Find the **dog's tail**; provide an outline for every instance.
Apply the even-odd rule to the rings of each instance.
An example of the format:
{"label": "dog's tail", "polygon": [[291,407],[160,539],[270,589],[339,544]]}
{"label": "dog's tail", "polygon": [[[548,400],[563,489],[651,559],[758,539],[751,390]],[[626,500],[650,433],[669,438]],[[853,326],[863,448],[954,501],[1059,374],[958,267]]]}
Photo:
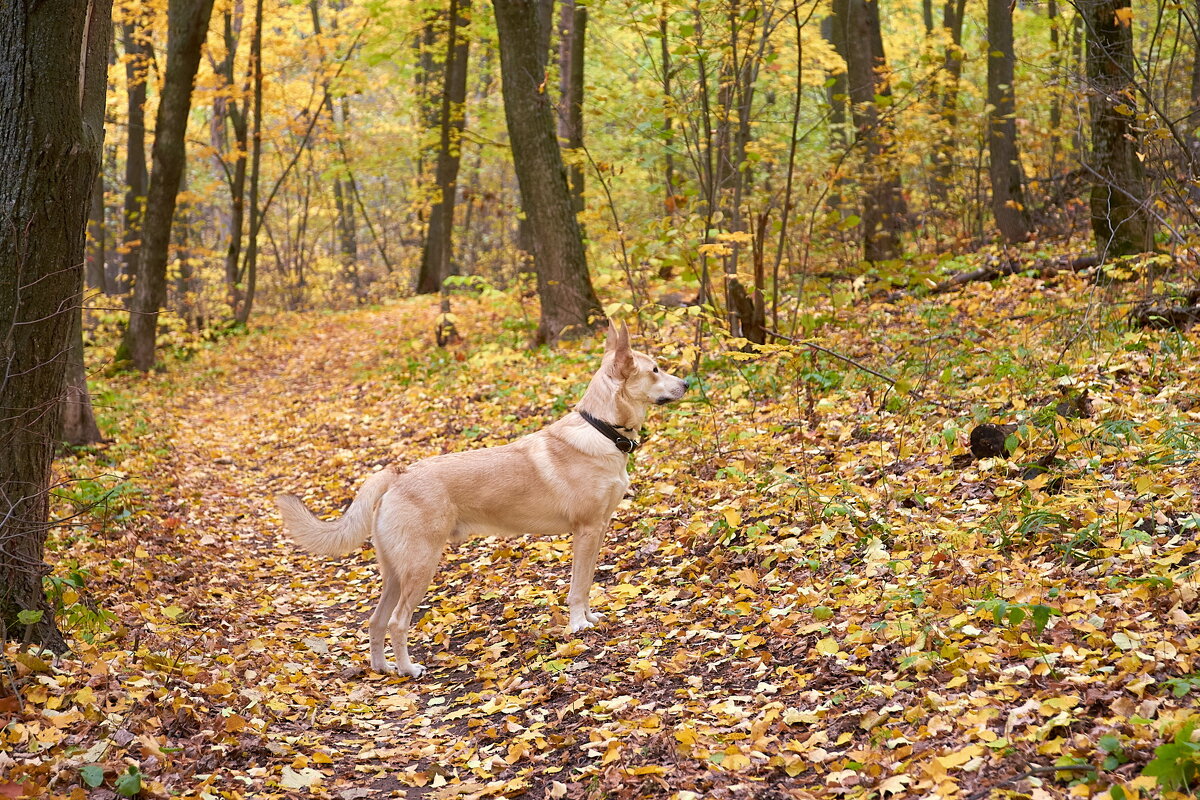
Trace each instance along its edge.
{"label": "dog's tail", "polygon": [[360,546],[372,534],[374,517],[380,501],[386,491],[391,487],[397,476],[397,471],[392,468],[386,468],[369,477],[344,515],[338,520],[323,521],[314,516],[304,505],[300,498],[293,495],[280,495],[276,499],[286,530],[302,548],[315,554],[329,556],[341,556]]}

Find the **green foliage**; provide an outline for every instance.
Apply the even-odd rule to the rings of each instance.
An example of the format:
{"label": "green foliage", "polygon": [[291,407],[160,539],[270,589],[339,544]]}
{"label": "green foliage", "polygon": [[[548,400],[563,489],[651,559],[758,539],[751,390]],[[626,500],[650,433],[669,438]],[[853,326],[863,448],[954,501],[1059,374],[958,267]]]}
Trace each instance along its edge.
{"label": "green foliage", "polygon": [[998,596],[980,603],[976,606],[977,610],[990,612],[996,625],[1004,624],[1012,628],[1018,628],[1028,619],[1035,636],[1040,637],[1044,632],[1052,616],[1060,616],[1062,611],[1042,603],[1033,604],[1025,602],[1012,603]]}
{"label": "green foliage", "polygon": [[1144,768],[1141,774],[1155,778],[1160,787],[1168,791],[1190,791],[1194,789],[1200,776],[1200,743],[1192,741],[1193,735],[1200,721],[1200,717],[1192,717],[1179,729],[1172,742],[1158,746],[1154,751],[1155,757]]}
{"label": "green foliage", "polygon": [[76,516],[87,515],[101,523],[120,522],[130,517],[136,504],[144,491],[128,481],[102,475],[92,478],[79,478],[62,484],[54,490],[54,496],[69,503]]}
{"label": "green foliage", "polygon": [[87,786],[91,788],[98,788],[104,783],[104,768],[99,765],[91,764],[80,767],[79,772],[81,781]]}
{"label": "green foliage", "polygon": [[129,765],[127,771],[118,775],[114,784],[114,788],[119,796],[126,797],[133,797],[141,793],[143,786],[142,780],[144,775],[137,766]]}
{"label": "green foliage", "polygon": [[24,609],[17,614],[17,620],[19,624],[27,626],[34,625],[41,621],[44,612],[40,610]]}
{"label": "green foliage", "polygon": [[74,635],[87,642],[93,642],[97,635],[108,632],[117,618],[112,612],[96,605],[89,597],[86,586],[87,570],[76,565],[62,574],[54,573],[43,578],[44,589],[58,625],[63,632]]}

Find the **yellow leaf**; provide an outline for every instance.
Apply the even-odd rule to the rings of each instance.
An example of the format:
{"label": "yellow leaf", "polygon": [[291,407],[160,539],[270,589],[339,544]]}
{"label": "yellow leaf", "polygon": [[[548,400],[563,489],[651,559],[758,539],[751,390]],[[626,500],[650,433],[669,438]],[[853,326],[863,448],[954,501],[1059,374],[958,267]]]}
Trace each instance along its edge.
{"label": "yellow leaf", "polygon": [[323,778],[322,774],[317,770],[310,768],[305,768],[297,771],[288,766],[284,766],[280,783],[282,788],[297,789],[308,788]]}
{"label": "yellow leaf", "polygon": [[912,781],[912,777],[908,775],[894,775],[879,783],[876,789],[880,795],[887,794],[897,794],[906,790],[906,785]]}
{"label": "yellow leaf", "polygon": [[816,644],[816,648],[818,652],[827,655],[836,655],[839,649],[837,641],[829,636],[820,640]]}
{"label": "yellow leaf", "polygon": [[722,513],[725,521],[729,527],[736,528],[740,526],[742,519],[741,514],[735,509],[731,507],[726,507]]}
{"label": "yellow leaf", "polygon": [[627,770],[625,770],[626,774],[635,775],[643,775],[652,774],[661,775],[666,774],[666,768],[658,765],[646,765]]}
{"label": "yellow leaf", "polygon": [[970,745],[953,753],[940,757],[934,759],[943,769],[948,770],[964,765],[973,758],[982,754],[984,751],[982,747],[978,745]]}

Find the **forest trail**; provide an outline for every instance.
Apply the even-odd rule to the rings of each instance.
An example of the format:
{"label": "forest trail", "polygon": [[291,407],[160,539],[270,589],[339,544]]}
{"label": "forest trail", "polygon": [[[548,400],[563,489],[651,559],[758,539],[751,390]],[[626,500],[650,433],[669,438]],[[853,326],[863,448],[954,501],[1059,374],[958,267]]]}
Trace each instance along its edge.
{"label": "forest trail", "polygon": [[[215,792],[249,779],[264,790],[334,789],[349,797],[511,795],[539,785],[538,794],[598,756],[620,752],[620,737],[590,741],[580,711],[589,690],[623,710],[634,699],[607,686],[661,628],[656,618],[619,619],[628,609],[648,607],[636,599],[647,587],[621,583],[629,595],[600,605],[613,622],[577,638],[565,635],[569,542],[564,538],[471,543],[449,550],[413,629],[413,652],[431,671],[419,682],[369,672],[365,623],[380,589],[370,551],[333,561],[300,553],[284,534],[271,499],[279,492],[307,493],[306,502],[323,515],[346,505],[370,471],[394,460],[400,464],[465,444],[456,434],[474,418],[467,396],[414,382],[404,394],[390,394],[379,376],[396,352],[387,342],[408,340],[432,326],[433,315],[414,315],[410,306],[325,318],[287,343],[268,336],[235,343],[213,363],[194,365],[207,378],[176,394],[164,410],[173,428],[169,473],[177,483],[162,512],[180,537],[178,563],[191,585],[185,595],[161,598],[162,606],[190,609],[179,619],[195,632],[194,644],[223,665],[203,678],[219,691],[206,693],[237,745],[217,758],[200,759]],[[662,686],[642,700],[639,727],[661,753],[674,750],[672,732],[652,710],[671,701],[671,687]],[[600,566],[601,581],[613,570],[611,541]],[[583,352],[578,367],[593,369],[600,354]],[[446,425],[431,424],[441,410]],[[657,673],[643,658],[641,669]]]}
{"label": "forest trail", "polygon": [[[1197,362],[1177,356],[1192,344],[1175,334],[1080,335],[1091,288],[1072,274],[1048,282],[1017,276],[934,300],[867,306],[826,329],[823,345],[884,370],[900,346],[922,397],[880,394],[878,378],[788,347],[764,357],[716,348],[699,359],[698,385],[679,404],[651,411],[648,442],[631,461],[633,484],[602,550],[592,604],[608,621],[576,637],[567,633],[568,539],[477,540],[449,549],[410,637],[414,656],[430,670],[419,682],[369,672],[365,623],[380,589],[370,548],[335,561],[306,556],[283,534],[272,497],[296,492],[322,517],[339,513],[371,470],[444,452],[508,442],[559,417],[582,392],[603,351],[600,337],[547,350],[525,346],[534,323],[496,297],[455,299],[463,344],[444,350],[431,342],[437,308],[421,298],[344,314],[280,316],[265,327],[198,348],[163,374],[116,376],[100,399],[118,422],[111,444],[62,463],[67,474],[120,476],[129,487],[119,504],[78,507],[85,521],[51,543],[86,579],[86,601],[116,620],[89,645],[63,615],[77,652],[57,666],[19,659],[26,712],[0,748],[47,797],[70,797],[85,764],[108,764],[107,782],[134,763],[150,796],[289,798],[476,797],[764,798],[925,794],[971,799],[1008,786],[1065,797],[1078,780],[1142,791],[1157,781],[1142,769],[1186,769],[1187,752],[1165,767],[1155,752],[1189,724],[1200,682],[1197,594]],[[989,406],[996,421],[1025,420],[1017,458],[973,460],[966,434]],[[669,364],[692,363],[688,311],[634,339]],[[1038,363],[1062,366],[1093,399],[1088,418],[1055,416],[1059,387],[1047,384]],[[1052,472],[1023,479],[1021,463],[1043,459]]]}

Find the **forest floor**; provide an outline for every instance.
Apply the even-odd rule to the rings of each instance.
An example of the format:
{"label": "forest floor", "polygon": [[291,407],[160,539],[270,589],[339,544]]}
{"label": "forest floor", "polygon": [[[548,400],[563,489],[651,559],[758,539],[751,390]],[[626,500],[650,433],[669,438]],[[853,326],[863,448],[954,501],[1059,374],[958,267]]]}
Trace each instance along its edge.
{"label": "forest floor", "polygon": [[[370,549],[336,561],[305,556],[283,535],[272,497],[297,492],[321,515],[335,515],[379,465],[509,441],[566,413],[599,363],[600,338],[533,351],[524,346],[532,323],[509,296],[455,300],[463,343],[441,350],[431,342],[437,309],[425,298],[362,311],[264,317],[251,332],[177,353],[161,374],[97,376],[95,399],[111,442],[61,459],[57,511],[74,518],[51,535],[52,587],[75,652],[52,663],[8,644],[0,684],[0,797],[454,797],[613,798],[956,797],[1156,796],[1196,780],[1200,746],[1191,740],[1200,689],[1197,486],[1200,481],[1200,367],[1196,333],[1127,330],[1118,320],[1135,286],[1098,287],[1073,273],[1046,280],[1019,275],[934,298],[872,302],[844,286],[816,299],[802,320],[817,342],[898,383],[799,344],[752,356],[697,331],[688,310],[657,310],[634,339],[681,375],[697,363],[696,384],[681,404],[651,411],[648,442],[631,460],[632,486],[603,548],[593,602],[607,622],[577,636],[565,632],[568,539],[476,540],[449,550],[411,635],[414,657],[430,669],[419,681],[369,671],[365,625],[379,586]],[[1014,458],[972,459],[967,433],[980,421],[1019,424]],[[1049,471],[1022,477],[1028,463],[1042,460]]]}

